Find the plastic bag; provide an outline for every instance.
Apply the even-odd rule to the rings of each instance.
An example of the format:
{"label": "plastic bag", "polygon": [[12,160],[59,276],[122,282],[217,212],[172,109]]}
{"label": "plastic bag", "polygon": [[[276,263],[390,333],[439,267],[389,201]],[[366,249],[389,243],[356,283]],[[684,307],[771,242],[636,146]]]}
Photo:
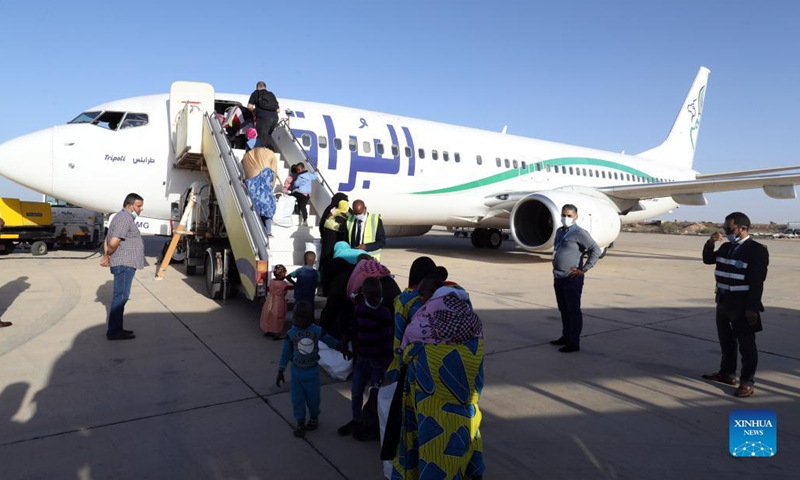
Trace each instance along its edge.
{"label": "plastic bag", "polygon": [[342,353],[329,347],[320,341],[319,346],[319,355],[320,357],[319,364],[329,377],[335,380],[343,381],[347,379],[353,371],[353,360],[345,360]]}
{"label": "plastic bag", "polygon": [[281,195],[278,199],[275,213],[273,219],[273,224],[283,227],[291,227],[293,223],[292,221],[292,217],[296,200],[293,196],[285,195]]}
{"label": "plastic bag", "polygon": [[[386,386],[381,387],[378,392],[378,416],[380,429],[381,445],[383,443],[387,422],[392,401],[397,385],[397,381]],[[383,461],[383,471],[385,478],[390,479],[392,472],[392,461],[388,460]]]}

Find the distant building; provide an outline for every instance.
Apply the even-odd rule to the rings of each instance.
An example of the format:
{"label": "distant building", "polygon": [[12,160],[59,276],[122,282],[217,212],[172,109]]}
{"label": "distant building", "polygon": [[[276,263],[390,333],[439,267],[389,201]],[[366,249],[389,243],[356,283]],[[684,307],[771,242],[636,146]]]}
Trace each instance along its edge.
{"label": "distant building", "polygon": [[786,228],[785,233],[800,234],[800,222],[788,222]]}

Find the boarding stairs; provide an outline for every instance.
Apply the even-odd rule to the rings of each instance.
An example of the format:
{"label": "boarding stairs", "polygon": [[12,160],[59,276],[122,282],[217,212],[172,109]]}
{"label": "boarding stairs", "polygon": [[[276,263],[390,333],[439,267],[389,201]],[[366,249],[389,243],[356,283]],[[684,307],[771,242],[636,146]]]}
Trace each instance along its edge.
{"label": "boarding stairs", "polygon": [[[255,210],[244,183],[245,175],[241,160],[246,152],[232,148],[217,118],[213,113],[214,93],[210,85],[191,82],[175,82],[171,88],[170,110],[179,112],[175,117],[173,144],[176,168],[203,171],[213,188],[213,203],[217,206],[224,225],[222,234],[230,245],[230,258],[225,252],[212,258],[213,276],[206,272],[207,279],[221,284],[222,297],[227,293],[228,271],[238,270],[240,283],[248,299],[254,300],[265,296],[267,284],[271,279],[272,265],[283,264],[289,272],[302,265],[304,253],[311,248],[319,253],[319,233],[316,216],[308,215],[308,226],[300,226],[300,215],[293,215],[291,226],[284,227],[274,224],[272,230],[273,237],[267,238],[265,227]],[[165,258],[170,258],[181,235],[191,235],[195,233],[188,230],[194,204],[194,199],[184,213]],[[289,132],[296,148],[286,145],[283,150],[296,159],[300,154],[306,163],[312,171],[313,167],[294,136]],[[280,167],[277,176],[283,181],[289,173],[285,156],[277,153]],[[312,206],[316,207],[326,197],[312,194]],[[162,276],[169,262],[163,262],[157,276]],[[276,193],[281,192],[282,183],[276,182]],[[315,193],[322,188],[311,188]],[[209,261],[204,264],[209,269]],[[328,204],[332,195],[328,195]]]}

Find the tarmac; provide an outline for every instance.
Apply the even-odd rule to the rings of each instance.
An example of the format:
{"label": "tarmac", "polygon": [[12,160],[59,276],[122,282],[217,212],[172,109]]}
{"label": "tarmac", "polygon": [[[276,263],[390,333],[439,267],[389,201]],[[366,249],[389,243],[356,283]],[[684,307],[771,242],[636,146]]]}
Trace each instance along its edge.
{"label": "tarmac", "polygon": [[[580,353],[562,354],[547,342],[559,336],[561,326],[552,289],[550,256],[527,253],[507,243],[501,250],[475,250],[468,241],[439,230],[423,237],[391,240],[382,258],[404,288],[411,262],[423,254],[448,268],[451,278],[466,288],[483,323],[485,338],[485,387],[480,401],[487,479],[634,479],[799,478],[800,463],[800,304],[798,300],[800,241],[766,240],[771,260],[764,296],[764,331],[758,334],[759,362],[755,396],[743,399],[732,397],[735,388],[703,380],[699,375],[717,370],[720,356],[714,321],[713,266],[703,265],[699,256],[706,237],[622,233],[613,248],[587,276],[583,297],[584,327]],[[323,374],[321,426],[303,439],[293,438],[288,386],[274,386],[281,343],[263,337],[257,325],[261,306],[239,297],[222,302],[207,299],[203,275],[186,278],[181,265],[171,267],[163,281],[155,281],[155,257],[165,239],[154,237],[146,242],[151,267],[137,273],[125,315],[125,328],[136,330],[136,340],[111,343],[105,339],[105,319],[113,284],[96,251],[55,251],[39,258],[21,250],[0,259],[0,317],[15,324],[0,331],[0,479],[381,479],[379,444],[338,437],[336,429],[349,420],[349,382],[332,382]],[[777,455],[769,458],[733,458],[729,452],[729,414],[740,409],[773,410],[777,416]]]}

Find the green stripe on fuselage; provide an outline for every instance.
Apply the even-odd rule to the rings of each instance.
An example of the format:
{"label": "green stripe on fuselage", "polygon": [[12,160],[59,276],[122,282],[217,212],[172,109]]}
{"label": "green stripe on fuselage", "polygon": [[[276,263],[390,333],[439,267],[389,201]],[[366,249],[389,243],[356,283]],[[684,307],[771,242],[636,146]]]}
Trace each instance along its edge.
{"label": "green stripe on fuselage", "polygon": [[565,157],[528,164],[523,168],[512,169],[501,173],[469,182],[445,188],[433,190],[416,192],[411,193],[419,195],[452,193],[482,187],[536,172],[535,167],[537,163],[542,165],[543,172],[546,165],[573,166],[598,166],[620,171],[622,172],[641,177],[647,180],[652,180],[653,177],[637,169],[616,162],[593,158],[573,157]]}

